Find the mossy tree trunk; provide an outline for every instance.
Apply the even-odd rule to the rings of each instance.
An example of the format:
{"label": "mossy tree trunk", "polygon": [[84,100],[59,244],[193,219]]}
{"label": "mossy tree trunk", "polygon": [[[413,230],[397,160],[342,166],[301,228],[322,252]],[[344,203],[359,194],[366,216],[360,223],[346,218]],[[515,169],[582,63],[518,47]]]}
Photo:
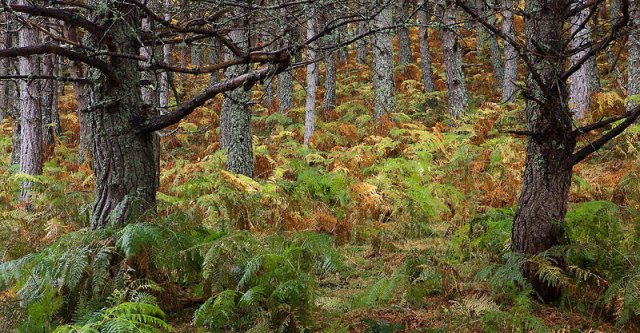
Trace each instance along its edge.
{"label": "mossy tree trunk", "polygon": [[444,58],[447,90],[448,112],[453,122],[467,112],[469,108],[468,98],[466,90],[461,47],[459,39],[459,32],[457,26],[458,22],[457,17],[458,9],[454,0],[443,0],[441,4],[440,12],[442,16],[443,28],[442,26],[441,35]]}
{"label": "mossy tree trunk", "polygon": [[419,8],[417,13],[419,24],[419,41],[421,60],[422,78],[425,92],[429,93],[435,90],[433,78],[433,73],[429,45],[429,34],[428,30],[431,19],[432,10],[428,1],[420,0],[418,4]]}
{"label": "mossy tree trunk", "polygon": [[[374,22],[375,28],[379,30],[374,34],[372,47],[373,61],[373,66],[372,70],[374,90],[374,104],[375,118],[379,119],[386,113],[394,112],[396,104],[395,98],[394,75],[394,62],[393,35],[389,31],[393,24],[393,8],[389,6],[382,9],[379,14],[375,17]],[[377,0],[374,2],[379,5],[383,5],[387,2],[381,2]]]}
{"label": "mossy tree trunk", "polygon": [[[91,131],[93,166],[96,182],[96,198],[90,225],[93,229],[102,228],[109,224],[116,226],[121,226],[137,215],[150,209],[154,205],[159,181],[157,159],[154,149],[155,142],[154,133],[139,133],[134,126],[147,119],[153,114],[144,103],[140,92],[142,87],[138,63],[135,59],[116,57],[104,57],[103,60],[107,62],[117,71],[117,82],[112,78],[108,78],[97,70],[92,68],[87,71],[87,76],[97,83],[91,87],[86,87],[85,93],[91,110],[88,115],[88,125]],[[135,29],[130,28],[140,26],[141,19],[138,7],[108,0],[92,0],[95,9],[92,14],[93,21],[103,27],[106,32],[104,38],[96,38],[91,35],[86,35],[85,44],[97,48],[107,47],[120,54],[137,54],[140,48]]]}

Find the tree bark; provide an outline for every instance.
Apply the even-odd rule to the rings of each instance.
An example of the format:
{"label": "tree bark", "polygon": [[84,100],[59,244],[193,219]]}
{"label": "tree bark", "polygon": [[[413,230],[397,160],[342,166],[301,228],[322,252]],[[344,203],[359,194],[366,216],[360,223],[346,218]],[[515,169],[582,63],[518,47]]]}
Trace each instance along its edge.
{"label": "tree bark", "polygon": [[[518,56],[517,51],[514,46],[506,42],[504,44],[504,79],[502,85],[502,100],[505,102],[515,102],[517,87],[515,83],[517,79],[518,61]],[[503,0],[503,13],[502,30],[503,34],[515,40],[515,29],[513,15],[513,0]]]}
{"label": "tree bark", "polygon": [[335,108],[336,100],[336,87],[337,71],[336,54],[330,54],[326,56],[325,63],[325,72],[324,93],[322,107],[323,111],[331,110]]}
{"label": "tree bark", "polygon": [[[244,175],[253,178],[254,172],[251,120],[251,109],[249,104],[251,100],[251,93],[243,88],[238,88],[225,94],[221,112],[221,147],[227,151],[227,163],[226,167],[228,171]],[[229,38],[245,52],[250,48],[248,42],[249,38],[247,29],[237,29],[229,32]],[[225,79],[233,78],[247,72],[250,66],[246,65],[238,65],[230,67],[225,70]],[[226,60],[233,58],[232,52],[226,51]]]}
{"label": "tree bark", "polygon": [[[77,112],[79,127],[79,143],[78,164],[81,164],[90,159],[92,155],[92,137],[88,122],[88,114],[82,111],[88,108],[88,97],[87,93],[91,90],[91,87],[78,82],[73,82],[72,85],[77,108]],[[85,76],[83,65],[80,61],[69,60],[69,70],[71,78],[80,78]],[[79,42],[76,29],[75,27],[65,26],[65,38],[77,43]]]}
{"label": "tree bark", "polygon": [[[372,50],[373,56],[373,73],[374,95],[374,103],[375,119],[379,120],[383,114],[393,112],[396,104],[395,98],[394,75],[394,66],[393,35],[387,30],[383,30],[375,33],[373,40]],[[388,6],[382,10],[374,20],[376,29],[387,29],[393,25],[392,7]],[[376,4],[385,6],[386,2],[383,1]]]}
{"label": "tree bark", "polygon": [[408,24],[409,17],[408,10],[409,0],[397,0],[396,5],[396,13],[395,18],[397,31],[398,41],[398,57],[400,66],[405,66],[413,62],[410,38]]}
{"label": "tree bark", "polygon": [[[286,115],[293,107],[293,71],[284,71],[277,75],[277,96],[279,103],[279,107],[281,115]],[[284,24],[281,32],[283,37],[282,47],[290,46],[295,43],[293,40],[296,36],[293,32],[295,29]],[[281,11],[283,18],[287,18],[287,11],[283,8]]]}
{"label": "tree bark", "polygon": [[[29,175],[38,175],[42,174],[43,162],[43,137],[41,99],[42,86],[39,80],[21,80],[19,85],[20,95],[21,142],[20,159],[20,172]],[[22,75],[40,75],[40,62],[38,56],[32,56],[19,58],[19,73]],[[39,37],[37,31],[30,29],[22,29],[18,32],[19,46],[25,47],[39,44]],[[24,182],[21,186],[21,192],[20,199],[28,210],[30,203],[31,189],[33,185],[31,182]],[[28,1],[20,0],[17,4],[26,5]]]}
{"label": "tree bark", "polygon": [[441,8],[443,23],[441,34],[446,76],[448,106],[448,110],[453,122],[467,112],[469,108],[465,83],[461,50],[458,37],[459,33],[457,26],[457,6],[454,0],[445,0],[440,3],[444,7]]}
{"label": "tree bark", "polygon": [[[490,57],[493,69],[493,72],[496,83],[502,83],[504,80],[504,72],[502,56],[502,51],[499,44],[497,35],[489,32],[487,41],[489,46]],[[496,26],[497,19],[496,16],[496,11],[497,7],[496,0],[487,0],[487,22],[493,26]],[[499,84],[497,88],[502,88]]]}
{"label": "tree bark", "polygon": [[[43,128],[43,144],[53,148],[56,136],[60,134],[57,130],[60,126],[58,112],[58,82],[54,80],[45,80],[43,88],[42,114]],[[43,57],[43,75],[54,76],[56,75],[56,55],[47,55]]]}
{"label": "tree bark", "polygon": [[[86,73],[96,84],[84,88],[91,110],[88,114],[88,124],[92,134],[93,167],[96,181],[96,200],[94,204],[91,225],[93,229],[102,228],[109,224],[115,226],[121,226],[154,206],[159,182],[154,133],[139,133],[135,126],[154,114],[143,102],[141,94],[142,84],[137,60],[127,58],[102,58],[117,70],[118,82],[111,80],[92,67]],[[141,21],[140,13],[137,6],[104,0],[90,0],[96,9],[92,12],[92,20],[106,30],[105,38],[96,38],[87,33],[84,43],[90,47],[99,48],[105,41],[112,40],[110,47],[123,54],[137,54],[140,48],[136,31],[130,29],[139,25]]]}
{"label": "tree bark", "polygon": [[425,92],[429,93],[435,90],[433,79],[433,75],[432,68],[429,45],[429,37],[428,28],[430,23],[431,13],[431,9],[427,7],[428,3],[424,0],[420,0],[418,5],[419,9],[417,14],[419,23],[419,41],[421,60],[422,78]]}
{"label": "tree bark", "polygon": [[[566,82],[559,77],[565,68],[563,23],[564,23],[564,10],[560,2],[548,0],[533,0],[526,2],[525,34],[528,50],[528,54],[532,55],[538,76],[543,82],[542,88],[534,79],[530,71],[527,80],[528,91],[539,100],[543,100],[545,105],[540,105],[536,100],[528,99],[526,108],[527,130],[536,134],[528,140],[522,189],[519,199],[512,232],[512,251],[532,255],[538,254],[560,243],[561,239],[572,175],[572,165],[570,161],[576,142],[570,134],[572,130],[572,118],[567,104],[568,98]],[[524,274],[544,301],[552,301],[560,297],[560,287],[549,285],[538,277],[538,267],[528,262],[523,268]]]}
{"label": "tree bark", "polygon": [[[162,112],[168,111],[170,91],[169,82],[169,75],[166,71],[162,71],[159,75],[158,89],[159,91],[158,95],[159,102],[159,106]],[[170,44],[164,44],[162,47],[162,58],[164,63],[171,66],[172,60],[172,48]],[[170,10],[172,5],[171,0],[164,0],[164,8],[163,6],[164,14],[163,16],[166,21],[171,21],[171,15]]]}
{"label": "tree bark", "polygon": [[[316,42],[310,44],[307,50],[307,61],[309,61],[306,70],[306,81],[307,85],[306,90],[305,117],[304,145],[308,145],[315,129],[315,108],[318,79],[318,72],[317,55],[315,50]],[[307,21],[306,35],[307,39],[311,39],[316,33],[317,29],[317,20],[313,13]]]}
{"label": "tree bark", "polygon": [[640,93],[640,4],[636,1],[632,1],[629,8],[630,12],[632,29],[628,39],[629,60],[628,61],[628,93],[629,99],[627,103],[627,110],[631,110],[636,106],[640,104],[638,101]]}
{"label": "tree bark", "polygon": [[[367,42],[369,38],[365,37],[361,37],[356,43],[356,63],[361,64],[366,64],[367,48]],[[361,36],[362,35],[366,34],[368,30],[366,21],[360,21],[357,26],[357,35]]]}
{"label": "tree bark", "polygon": [[[595,92],[593,87],[599,86],[596,72],[596,60],[592,56],[588,61],[583,64],[580,69],[573,74],[570,79],[570,105],[575,117],[582,120],[589,112],[591,94]],[[592,43],[591,29],[588,21],[590,9],[587,7],[571,18],[572,47],[575,49],[584,48]],[[588,47],[585,50],[578,52],[571,57],[571,63],[574,64],[584,57],[589,52]],[[573,6],[580,6],[586,4],[585,0],[579,0]]]}

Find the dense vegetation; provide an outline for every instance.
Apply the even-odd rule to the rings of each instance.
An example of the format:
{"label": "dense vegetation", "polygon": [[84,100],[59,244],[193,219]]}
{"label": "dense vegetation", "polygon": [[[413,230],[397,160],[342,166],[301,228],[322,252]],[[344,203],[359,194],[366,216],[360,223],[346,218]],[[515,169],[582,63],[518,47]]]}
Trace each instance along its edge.
{"label": "dense vegetation", "polygon": [[[125,225],[92,226],[94,175],[90,159],[79,163],[79,122],[76,95],[68,84],[58,102],[62,132],[47,155],[42,175],[29,175],[10,164],[13,124],[7,119],[0,126],[0,331],[43,332],[467,332],[611,332],[640,330],[640,126],[634,125],[574,169],[561,244],[531,257],[511,250],[511,236],[525,161],[526,137],[508,132],[525,123],[525,99],[501,103],[489,53],[470,50],[464,54],[465,72],[470,111],[454,119],[448,114],[443,54],[431,51],[435,92],[425,93],[420,68],[414,64],[395,66],[396,108],[376,120],[370,66],[356,63],[356,49],[351,49],[346,62],[337,63],[336,106],[317,114],[314,136],[305,145],[305,67],[294,70],[294,108],[284,115],[263,103],[264,84],[254,87],[252,97],[256,104],[251,115],[255,166],[253,178],[227,171],[227,155],[220,148],[220,112],[224,97],[220,95],[162,135],[158,198],[155,209],[133,212]],[[580,124],[624,113],[626,103],[612,70],[601,77],[602,91],[591,96],[591,111]],[[561,290],[561,297],[550,305],[541,301],[521,267],[534,262],[538,279]],[[209,78],[176,77],[176,84],[186,96],[208,85]],[[418,27],[409,29],[414,60],[420,57]],[[467,45],[476,45],[475,27],[461,27],[461,36]],[[32,185],[27,210],[21,198],[26,181]],[[428,42],[433,51],[441,48],[439,36],[434,33]],[[607,130],[602,129],[581,138],[583,146]],[[601,56],[596,64],[605,69],[608,60]],[[319,65],[321,81],[326,75],[326,65]],[[629,57],[621,45],[621,59]]]}

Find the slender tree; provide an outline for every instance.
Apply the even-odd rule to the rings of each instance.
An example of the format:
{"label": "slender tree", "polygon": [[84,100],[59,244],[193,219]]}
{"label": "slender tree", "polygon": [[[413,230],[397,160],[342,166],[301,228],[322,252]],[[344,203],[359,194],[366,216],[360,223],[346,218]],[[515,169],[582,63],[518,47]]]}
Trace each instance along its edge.
{"label": "slender tree", "polygon": [[395,21],[398,40],[398,53],[399,65],[404,66],[414,62],[413,61],[409,31],[409,21],[410,19],[408,11],[409,4],[409,0],[398,0],[396,3],[396,10]]}
{"label": "slender tree", "polygon": [[457,26],[458,22],[457,17],[457,6],[455,0],[445,0],[440,2],[441,9],[440,10],[443,24],[442,25],[441,35],[444,58],[446,77],[448,109],[449,114],[454,120],[465,114],[469,107],[464,75],[463,69],[462,52],[459,40],[459,32]]}
{"label": "slender tree", "polygon": [[[42,89],[41,82],[37,80],[22,79],[19,84],[20,96],[20,127],[21,131],[20,162],[20,172],[30,175],[38,175],[42,174],[43,162],[43,130],[41,102],[40,98]],[[19,65],[19,73],[22,75],[40,75],[40,61],[39,56],[32,56],[20,58]],[[40,44],[38,32],[31,29],[21,29],[18,33],[18,43],[19,47],[28,47]],[[21,199],[27,208],[29,207],[32,183],[25,181],[22,185]],[[18,0],[17,5],[25,5],[29,2],[25,0]]]}
{"label": "slender tree", "polygon": [[[358,40],[356,50],[356,63],[361,64],[366,64],[367,48],[367,42],[368,38],[362,38]],[[363,20],[358,23],[357,28],[357,35],[365,35],[368,30],[368,26],[367,22]]]}
{"label": "slender tree", "polygon": [[629,98],[627,104],[628,111],[632,110],[635,106],[640,105],[638,101],[640,97],[640,4],[636,1],[632,1],[630,5],[631,25],[631,32],[628,41],[628,50],[629,54],[628,61],[628,94]]}
{"label": "slender tree", "polygon": [[429,33],[428,31],[431,20],[431,9],[428,2],[424,0],[420,0],[418,4],[419,8],[417,13],[419,24],[419,41],[421,60],[422,78],[425,92],[429,93],[435,90],[434,84],[429,44]]}
{"label": "slender tree", "polygon": [[[514,102],[516,98],[516,94],[517,88],[516,84],[518,67],[518,57],[516,48],[511,43],[505,42],[504,45],[504,80],[502,84],[502,100],[505,102]],[[502,33],[508,38],[514,40],[516,36],[515,31],[513,12],[514,8],[514,4],[513,0],[503,0],[503,9],[502,14],[503,18],[502,23]]]}
{"label": "slender tree", "polygon": [[[306,68],[306,92],[305,115],[305,121],[304,144],[307,146],[315,129],[315,120],[316,98],[318,79],[318,66],[316,61],[317,55],[315,48],[317,43],[313,42],[307,49],[307,61],[309,62]],[[309,40],[316,34],[317,28],[317,22],[313,13],[307,21],[306,35]]]}
{"label": "slender tree", "polygon": [[[375,118],[380,119],[384,113],[394,112],[395,106],[394,68],[393,35],[388,31],[393,24],[393,11],[391,7],[386,7],[380,11],[378,15],[374,17],[375,27],[377,31],[374,36],[372,48],[373,58],[374,107]],[[382,5],[382,3],[377,4]]]}
{"label": "slender tree", "polygon": [[[583,118],[589,113],[590,99],[591,95],[599,85],[596,72],[597,69],[595,57],[590,57],[584,65],[571,76],[569,89],[570,103],[571,108],[575,116],[579,119]],[[589,20],[591,12],[589,8],[584,8],[571,18],[572,47],[578,51],[571,57],[572,65],[584,58],[588,51],[588,47],[592,42],[591,30]],[[574,2],[574,8],[582,7],[588,3],[584,0]]]}

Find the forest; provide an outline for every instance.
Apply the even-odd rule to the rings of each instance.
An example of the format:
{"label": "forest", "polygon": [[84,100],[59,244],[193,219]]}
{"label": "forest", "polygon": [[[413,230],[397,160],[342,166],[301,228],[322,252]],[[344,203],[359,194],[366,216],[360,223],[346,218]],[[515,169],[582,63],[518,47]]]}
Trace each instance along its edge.
{"label": "forest", "polygon": [[209,332],[295,333],[494,332],[640,332],[640,2],[635,0],[0,0],[0,332],[50,333]]}

